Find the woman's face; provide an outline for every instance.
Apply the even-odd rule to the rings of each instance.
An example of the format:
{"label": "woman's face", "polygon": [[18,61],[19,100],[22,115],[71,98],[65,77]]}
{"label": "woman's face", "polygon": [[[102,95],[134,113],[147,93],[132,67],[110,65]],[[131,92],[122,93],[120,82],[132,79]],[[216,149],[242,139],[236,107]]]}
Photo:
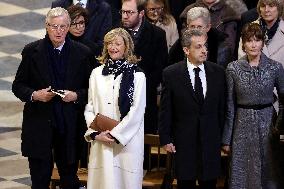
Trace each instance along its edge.
{"label": "woman's face", "polygon": [[159,20],[162,14],[164,6],[162,3],[158,3],[151,0],[148,0],[146,7],[146,15],[150,20],[155,22]]}
{"label": "woman's face", "polygon": [[255,37],[251,37],[249,40],[244,43],[244,49],[247,55],[250,56],[254,57],[260,55],[261,53],[261,52],[263,45],[263,41],[259,39],[258,39]]}
{"label": "woman's face", "polygon": [[79,37],[83,35],[85,31],[85,20],[83,16],[79,16],[75,18],[71,23],[71,25],[69,31],[71,34],[77,37]]}
{"label": "woman's face", "polygon": [[262,18],[267,22],[273,22],[277,20],[279,12],[278,14],[278,10],[276,5],[271,6],[273,5],[262,4],[264,5],[260,6],[260,13]]}
{"label": "woman's face", "polygon": [[108,53],[112,60],[117,60],[125,58],[124,55],[126,47],[123,39],[121,36],[116,36],[114,39],[114,40],[109,43],[108,43],[107,47]]}

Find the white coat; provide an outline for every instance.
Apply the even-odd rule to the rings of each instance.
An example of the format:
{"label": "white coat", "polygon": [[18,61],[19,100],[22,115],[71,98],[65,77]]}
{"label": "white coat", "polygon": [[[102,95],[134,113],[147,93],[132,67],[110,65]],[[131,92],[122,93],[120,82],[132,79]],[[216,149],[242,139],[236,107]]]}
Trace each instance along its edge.
{"label": "white coat", "polygon": [[[133,104],[128,113],[115,128],[111,131],[111,135],[117,139],[120,143],[118,144],[114,143],[112,146],[108,146],[98,141],[90,140],[87,136],[95,131],[90,128],[89,127],[85,134],[85,139],[92,144],[91,145],[88,168],[88,176],[87,189],[142,189],[143,171],[144,139],[144,115],[146,103],[146,80],[143,72],[134,72],[134,85]],[[102,71],[104,64],[92,71],[89,82],[89,86],[88,103],[85,109],[85,117],[88,128],[98,112],[116,120],[120,120],[120,115],[118,103],[119,90],[122,73],[115,80],[113,75],[102,76]]]}

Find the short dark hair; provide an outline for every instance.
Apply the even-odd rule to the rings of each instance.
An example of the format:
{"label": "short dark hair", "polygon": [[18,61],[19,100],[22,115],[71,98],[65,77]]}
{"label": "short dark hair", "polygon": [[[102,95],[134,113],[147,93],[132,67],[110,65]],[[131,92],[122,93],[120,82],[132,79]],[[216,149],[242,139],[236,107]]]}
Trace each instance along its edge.
{"label": "short dark hair", "polygon": [[[265,37],[264,33],[261,28],[261,26],[257,23],[247,23],[242,29],[241,36],[242,40],[242,44],[243,44],[248,41],[253,37],[255,37],[255,38],[264,42],[265,41]],[[242,49],[244,50],[244,48],[242,45]]]}
{"label": "short dark hair", "polygon": [[73,20],[80,16],[83,16],[86,24],[88,23],[88,17],[89,15],[87,9],[84,8],[79,5],[73,5],[69,7],[68,6],[67,10],[70,16],[71,20],[71,22],[75,21]]}
{"label": "short dark hair", "polygon": [[[136,1],[137,7],[138,12],[140,12],[145,9],[146,1],[147,0],[133,0]],[[133,1],[131,0],[122,0],[122,3],[129,1]]]}
{"label": "short dark hair", "polygon": [[190,46],[192,42],[192,37],[195,36],[200,36],[207,35],[207,34],[199,30],[185,30],[182,34],[182,35],[181,41],[182,47],[190,47]]}

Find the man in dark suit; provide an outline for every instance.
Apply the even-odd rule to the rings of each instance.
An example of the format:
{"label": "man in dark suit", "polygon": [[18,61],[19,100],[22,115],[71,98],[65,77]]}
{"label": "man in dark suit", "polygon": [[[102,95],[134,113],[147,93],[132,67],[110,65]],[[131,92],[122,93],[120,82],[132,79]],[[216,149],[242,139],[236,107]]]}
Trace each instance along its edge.
{"label": "man in dark suit", "polygon": [[146,91],[147,98],[145,116],[145,133],[157,133],[157,119],[158,115],[157,98],[157,88],[161,80],[162,68],[168,66],[168,56],[167,49],[166,36],[165,31],[150,23],[144,18],[144,5],[145,1],[141,0],[123,0],[121,12],[122,16],[122,25],[131,35],[135,44],[135,54],[139,57],[141,57],[141,61],[138,63],[139,67],[143,69],[147,79],[147,87]]}
{"label": "man in dark suit", "polygon": [[195,183],[197,179],[201,189],[216,189],[216,180],[220,173],[220,167],[221,155],[220,151],[221,139],[220,135],[223,126],[224,114],[225,90],[225,74],[222,67],[214,63],[206,61],[207,54],[206,43],[207,36],[199,31],[195,30],[190,31],[188,30],[183,33],[183,48],[188,60],[177,63],[166,68],[163,73],[163,85],[160,110],[159,127],[160,142],[164,147],[167,152],[174,153],[176,176],[178,185],[178,189],[192,189],[196,187]]}
{"label": "man in dark suit", "polygon": [[57,7],[61,7],[66,9],[70,6],[74,4],[79,4],[88,10],[89,16],[88,24],[85,31],[83,38],[94,42],[98,47],[102,49],[103,45],[103,38],[106,33],[112,28],[112,15],[111,8],[109,4],[103,0],[56,0],[52,2],[52,4],[51,8]]}
{"label": "man in dark suit", "polygon": [[28,157],[30,172],[32,183],[32,189],[48,189],[52,172],[53,164],[53,157],[59,171],[61,188],[66,189],[79,189],[79,181],[77,176],[78,160],[80,145],[80,141],[83,137],[81,133],[84,129],[84,107],[87,101],[88,80],[92,67],[91,53],[89,49],[83,45],[67,38],[66,37],[70,24],[70,17],[65,9],[57,7],[48,11],[46,19],[46,26],[47,34],[44,39],[39,40],[29,44],[25,47],[22,53],[22,59],[12,86],[12,90],[16,97],[25,103],[23,114],[22,133],[22,144],[21,148],[23,156]]}

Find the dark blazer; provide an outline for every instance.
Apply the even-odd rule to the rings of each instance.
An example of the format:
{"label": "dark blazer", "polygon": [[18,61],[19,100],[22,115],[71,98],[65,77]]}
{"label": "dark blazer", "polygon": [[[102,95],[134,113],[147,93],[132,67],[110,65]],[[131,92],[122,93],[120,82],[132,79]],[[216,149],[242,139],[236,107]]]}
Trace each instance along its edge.
{"label": "dark blazer", "polygon": [[143,24],[141,29],[139,38],[135,46],[135,54],[139,57],[141,57],[141,61],[138,63],[139,67],[143,69],[147,79],[146,93],[146,97],[147,101],[146,100],[145,121],[145,133],[157,133],[157,117],[158,112],[157,101],[157,87],[161,81],[162,69],[168,65],[168,55],[165,31],[154,25],[145,20],[144,19]]}
{"label": "dark blazer", "polygon": [[241,28],[242,30],[242,27],[246,24],[254,21],[258,19],[259,16],[256,8],[252,8],[254,9],[251,9],[245,12],[241,15],[241,23],[240,21]]}
{"label": "dark blazer", "polygon": [[179,32],[182,28],[182,24],[180,19],[179,18],[180,15],[184,9],[184,8],[193,3],[195,3],[195,0],[168,0],[171,13],[174,17],[176,21]]}
{"label": "dark blazer", "polygon": [[[84,38],[93,41],[101,48],[103,47],[103,38],[106,33],[112,28],[112,16],[111,9],[110,5],[103,0],[88,0],[87,5],[86,7],[89,13],[89,21],[86,30],[84,34]],[[70,6],[72,5],[73,1],[71,0],[55,0],[52,4],[51,8],[57,7],[61,7],[66,9]]]}
{"label": "dark blazer", "polygon": [[[47,37],[45,38],[26,45],[22,53],[22,60],[19,67],[14,81],[12,85],[12,90],[16,97],[25,103],[23,112],[22,135],[21,134],[22,142],[22,152],[23,156],[37,158],[50,158],[50,149],[52,148],[54,119],[53,108],[54,99],[48,102],[31,101],[31,96],[34,91],[52,86],[52,78],[54,76],[49,65],[48,50],[48,45],[49,41]],[[77,102],[63,103],[63,113],[66,124],[67,132],[65,132],[66,157],[68,161],[73,162],[76,160],[78,153],[78,146],[80,143],[80,135],[85,128],[84,122],[84,107],[87,102],[88,79],[92,69],[91,62],[93,62],[90,50],[80,43],[70,40],[70,53],[67,60],[67,65],[65,79],[66,80],[64,89],[75,91],[78,96]]]}
{"label": "dark blazer", "polygon": [[[204,180],[216,179],[220,174],[220,160],[221,156],[220,152],[221,140],[221,135],[224,119],[225,85],[225,74],[222,67],[208,61],[204,62],[207,85],[207,93],[202,106],[198,104],[191,82],[187,66],[186,61],[182,61],[166,68],[163,73],[163,85],[160,109],[159,124],[159,132],[161,145],[172,143],[176,146],[175,161],[176,179],[187,180],[199,179]],[[201,174],[201,178],[197,178],[197,165],[200,160],[202,167]],[[200,159],[196,157],[200,155]],[[197,153],[198,150],[202,153]],[[200,141],[199,145],[197,141]]]}
{"label": "dark blazer", "polygon": [[121,10],[122,5],[121,0],[106,0],[107,3],[111,6],[112,16],[112,22],[113,28],[121,26],[120,25],[121,19],[121,15],[119,13],[120,8]]}

